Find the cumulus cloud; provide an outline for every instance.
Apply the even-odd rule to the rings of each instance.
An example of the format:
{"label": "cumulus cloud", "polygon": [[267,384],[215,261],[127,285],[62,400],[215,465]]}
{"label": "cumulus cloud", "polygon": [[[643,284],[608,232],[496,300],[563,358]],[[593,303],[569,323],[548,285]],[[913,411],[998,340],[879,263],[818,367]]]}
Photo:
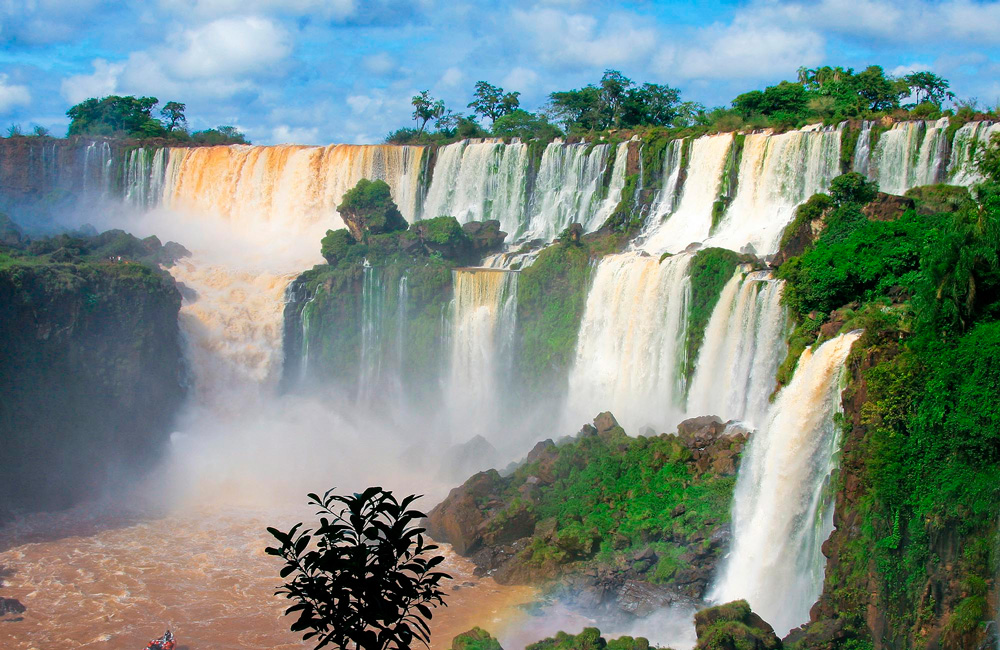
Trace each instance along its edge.
{"label": "cumulus cloud", "polygon": [[594,15],[579,13],[570,13],[552,8],[535,8],[528,10],[515,9],[512,13],[513,22],[528,41],[525,46],[534,52],[543,63],[564,67],[599,66],[619,65],[646,58],[654,49],[658,40],[656,30],[644,25],[632,14],[614,14],[601,21]]}
{"label": "cumulus cloud", "polygon": [[395,61],[387,52],[382,52],[377,54],[368,56],[363,59],[363,65],[366,70],[374,75],[383,76],[395,71],[397,66]]}
{"label": "cumulus cloud", "polygon": [[189,80],[222,77],[237,77],[279,61],[289,54],[291,50],[289,33],[283,28],[269,19],[253,16],[217,19],[205,25],[180,31],[170,36],[166,46],[158,49],[157,53],[165,66],[179,79]]}
{"label": "cumulus cloud", "polygon": [[64,98],[71,104],[76,104],[88,98],[94,97],[98,98],[113,94],[116,92],[119,77],[125,68],[125,64],[113,64],[104,59],[99,58],[92,61],[93,72],[89,74],[74,75],[63,80],[61,84],[61,91]]}
{"label": "cumulus cloud", "polygon": [[8,83],[8,75],[4,74],[0,74],[0,114],[6,113],[15,107],[28,105],[31,101],[31,95],[27,87],[23,85],[13,84]]}
{"label": "cumulus cloud", "polygon": [[539,77],[538,73],[531,69],[523,67],[515,67],[508,73],[503,78],[501,83],[503,88],[508,91],[517,91],[523,93],[530,93],[535,89],[539,81]]}
{"label": "cumulus cloud", "polygon": [[300,144],[315,144],[319,142],[319,127],[294,127],[282,124],[272,128],[270,141],[275,144],[289,143]]}
{"label": "cumulus cloud", "polygon": [[464,74],[460,68],[453,66],[445,70],[438,82],[438,85],[445,87],[454,87],[460,85],[464,79]]}

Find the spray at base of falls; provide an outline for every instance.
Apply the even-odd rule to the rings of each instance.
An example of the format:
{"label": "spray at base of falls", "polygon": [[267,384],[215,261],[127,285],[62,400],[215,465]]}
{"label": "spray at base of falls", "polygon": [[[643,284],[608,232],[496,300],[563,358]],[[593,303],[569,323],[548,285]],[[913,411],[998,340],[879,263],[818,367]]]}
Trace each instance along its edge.
{"label": "spray at base of falls", "polygon": [[687,412],[690,416],[717,415],[725,420],[734,419],[758,426],[764,422],[777,370],[786,352],[787,315],[780,304],[783,282],[776,280],[766,271],[745,274],[738,268],[724,288],[709,321],[688,393]]}
{"label": "spray at base of falls", "polygon": [[478,268],[466,268],[453,270],[454,298],[452,309],[451,348],[451,368],[445,399],[452,430],[468,437],[487,434],[493,430],[500,418],[503,380],[509,371],[516,316],[517,273],[498,269]]}
{"label": "spray at base of falls", "polygon": [[565,425],[571,428],[592,419],[595,410],[611,410],[628,432],[637,432],[645,425],[661,428],[674,425],[681,411],[682,382],[678,370],[678,356],[682,347],[691,282],[687,276],[692,255],[676,255],[662,260],[634,252],[603,257],[596,271],[581,323],[575,362],[570,373]]}
{"label": "spray at base of falls", "polygon": [[859,331],[841,335],[802,354],[792,381],[779,393],[764,425],[751,439],[740,465],[733,505],[733,540],[731,551],[709,598],[719,603],[745,598],[756,613],[773,625],[780,637],[809,618],[809,610],[822,591],[825,561],[820,547],[832,530],[832,506],[828,483],[835,468],[839,437],[834,415],[840,408],[840,385],[844,364]]}

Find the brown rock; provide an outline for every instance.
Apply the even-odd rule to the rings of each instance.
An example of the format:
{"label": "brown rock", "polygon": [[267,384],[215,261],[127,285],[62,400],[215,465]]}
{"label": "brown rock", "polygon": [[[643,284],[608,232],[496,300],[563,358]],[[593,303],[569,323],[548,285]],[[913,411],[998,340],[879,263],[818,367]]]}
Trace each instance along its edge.
{"label": "brown rock", "polygon": [[482,526],[487,520],[487,514],[480,509],[480,503],[496,497],[501,485],[502,479],[497,471],[493,469],[476,474],[462,485],[451,490],[447,498],[430,511],[427,521],[428,532],[434,539],[452,544],[455,551],[461,555],[469,555],[477,550],[482,542]]}
{"label": "brown rock", "polygon": [[910,198],[879,192],[874,200],[862,208],[863,214],[869,219],[875,221],[889,221],[897,219],[906,211],[914,208],[915,204],[914,200]]}

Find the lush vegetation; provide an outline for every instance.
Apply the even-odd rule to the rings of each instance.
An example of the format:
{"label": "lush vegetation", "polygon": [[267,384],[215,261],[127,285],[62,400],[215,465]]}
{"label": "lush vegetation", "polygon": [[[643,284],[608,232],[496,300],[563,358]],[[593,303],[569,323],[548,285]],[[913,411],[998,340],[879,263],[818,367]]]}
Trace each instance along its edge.
{"label": "lush vegetation", "polygon": [[517,324],[519,335],[518,368],[525,391],[532,393],[540,390],[557,395],[564,389],[563,382],[574,357],[578,333],[586,302],[591,266],[590,251],[585,243],[564,239],[543,250],[535,261],[520,273],[518,279],[518,307]]}
{"label": "lush vegetation", "polygon": [[697,252],[691,262],[689,274],[691,286],[691,294],[688,311],[687,327],[682,369],[683,376],[690,381],[711,315],[717,303],[723,288],[733,275],[737,265],[741,260],[741,255],[727,249],[709,248]]}
{"label": "lush vegetation", "polygon": [[[831,309],[849,305],[843,328],[864,326],[865,334],[856,346],[855,365],[863,362],[852,391],[863,386],[866,397],[855,425],[864,437],[849,445],[844,464],[859,474],[863,489],[855,506],[862,522],[857,536],[846,541],[836,570],[827,576],[828,589],[843,615],[863,637],[866,595],[858,590],[874,565],[891,636],[897,643],[919,645],[923,623],[951,613],[944,645],[964,648],[989,615],[985,607],[986,582],[994,575],[996,522],[1000,513],[1000,438],[1000,414],[996,399],[1000,386],[1000,177],[989,165],[1000,144],[996,139],[980,159],[989,180],[976,189],[976,201],[965,199],[935,203],[954,211],[922,216],[911,210],[894,221],[876,222],[866,219],[850,195],[841,194],[822,234],[806,252],[783,265],[779,274],[788,280],[785,294],[791,308],[802,318],[799,334],[815,337]],[[930,585],[959,584],[944,590],[944,603]],[[941,190],[917,193],[939,197]]]}
{"label": "lush vegetation", "polygon": [[614,639],[606,640],[598,628],[586,628],[578,634],[574,635],[559,631],[554,637],[547,638],[527,646],[525,650],[647,650],[651,648],[655,650],[656,646],[651,646],[646,638],[640,637],[622,636]]}
{"label": "lush vegetation", "polygon": [[245,144],[249,142],[244,135],[231,125],[189,133],[185,116],[186,104],[174,101],[167,102],[160,110],[161,120],[153,116],[153,111],[160,101],[156,98],[112,95],[100,99],[90,98],[71,107],[66,114],[72,120],[68,129],[68,136],[81,135],[142,139],[151,138],[166,138],[174,141],[213,145],[220,144]]}

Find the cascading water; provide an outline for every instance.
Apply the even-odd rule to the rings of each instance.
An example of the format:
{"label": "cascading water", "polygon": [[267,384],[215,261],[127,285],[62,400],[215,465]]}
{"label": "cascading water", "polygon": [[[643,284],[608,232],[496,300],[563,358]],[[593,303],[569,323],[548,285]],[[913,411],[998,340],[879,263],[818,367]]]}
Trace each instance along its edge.
{"label": "cascading water", "polygon": [[862,124],[856,145],[852,162],[852,171],[870,178],[871,138],[872,121],[864,120]]}
{"label": "cascading water", "polygon": [[517,272],[483,268],[466,268],[453,270],[454,297],[452,311],[450,375],[446,392],[448,414],[451,419],[451,430],[468,436],[489,434],[498,421],[501,412],[499,401],[504,378],[509,368],[516,318]]}
{"label": "cascading water", "polygon": [[524,231],[527,202],[528,146],[520,143],[505,144],[501,141],[473,142],[467,140],[442,147],[438,152],[431,183],[421,214],[424,219],[447,215],[455,217],[460,223],[496,218],[512,241]]}
{"label": "cascading water", "polygon": [[624,181],[627,159],[628,143],[618,144],[608,189],[605,195],[603,183],[612,145],[568,144],[554,142],[546,146],[535,181],[530,208],[531,213],[525,237],[551,241],[571,223],[580,223],[588,233],[599,228],[618,204]]}
{"label": "cascading water", "polygon": [[678,191],[680,187],[680,178],[683,148],[686,140],[678,139],[669,143],[665,148],[661,179],[661,188],[653,205],[648,223],[656,223],[674,211],[678,201]]}
{"label": "cascading water", "polygon": [[638,432],[643,425],[663,429],[675,425],[683,408],[681,402],[682,386],[679,368],[681,342],[684,336],[690,284],[687,275],[692,255],[676,255],[662,260],[638,252],[603,257],[596,271],[580,328],[575,361],[570,374],[566,421],[568,427],[593,418],[595,408],[612,410],[627,431]]}
{"label": "cascading water", "polygon": [[896,123],[878,139],[872,160],[872,170],[869,175],[876,181],[883,192],[900,195],[912,187],[938,183],[944,179],[948,145],[946,133],[950,120],[946,117],[935,122],[909,121]]}
{"label": "cascading water", "polygon": [[948,183],[970,187],[982,181],[983,177],[976,169],[974,163],[976,153],[982,151],[983,147],[987,146],[994,135],[1000,134],[1000,123],[987,121],[968,122],[958,129],[954,136],[948,170]]}
{"label": "cascading water", "polygon": [[814,126],[781,134],[753,133],[746,135],[739,169],[737,193],[712,237],[705,241],[705,246],[716,246],[738,250],[750,244],[758,255],[769,255],[777,252],[782,231],[794,216],[795,207],[817,192],[825,191],[834,177],[839,174],[839,159],[842,128],[838,127],[825,128]]}
{"label": "cascading water", "polygon": [[773,389],[776,372],[786,352],[785,338],[787,325],[787,316],[780,302],[783,282],[775,279],[766,271],[746,273],[739,268],[725,286],[708,323],[688,394],[687,411],[690,416],[716,415],[725,420],[742,420],[753,426],[762,426],[769,404],[769,396]]}
{"label": "cascading water", "polygon": [[686,178],[677,208],[649,230],[641,246],[642,250],[658,255],[664,252],[678,252],[684,250],[690,243],[704,241],[711,232],[713,206],[719,194],[722,172],[733,145],[733,134],[727,133],[697,138],[690,144],[691,150],[686,170]]}
{"label": "cascading water", "polygon": [[380,272],[366,263],[363,273],[360,364],[358,392],[358,399],[361,404],[369,404],[374,396],[381,378],[383,358],[382,339],[384,324],[384,316],[385,292]]}
{"label": "cascading water", "polygon": [[149,150],[140,147],[130,151],[125,161],[123,185],[124,199],[127,203],[144,208],[154,208],[162,198],[166,170],[167,154],[168,150],[164,148]]}
{"label": "cascading water", "polygon": [[765,425],[751,437],[740,466],[734,498],[732,547],[710,596],[716,603],[745,598],[756,613],[772,624],[779,637],[809,619],[809,610],[822,590],[825,561],[820,547],[832,530],[832,507],[828,484],[836,463],[839,435],[834,416],[840,406],[840,387],[843,367],[854,341],[861,335],[855,332],[840,336],[802,354],[792,381],[780,392],[769,413]]}

